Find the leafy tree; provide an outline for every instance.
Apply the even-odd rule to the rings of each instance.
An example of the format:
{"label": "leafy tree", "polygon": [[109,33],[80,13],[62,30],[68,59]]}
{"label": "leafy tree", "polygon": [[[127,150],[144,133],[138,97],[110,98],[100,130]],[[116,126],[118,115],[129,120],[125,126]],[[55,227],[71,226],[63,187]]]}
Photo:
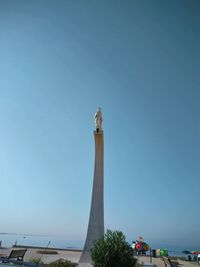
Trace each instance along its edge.
{"label": "leafy tree", "polygon": [[122,232],[118,231],[116,231],[112,232],[111,230],[107,230],[107,231],[103,237],[95,241],[94,245],[91,251],[91,253],[92,263],[94,267],[134,267],[136,263],[137,260],[133,257],[133,251]]}

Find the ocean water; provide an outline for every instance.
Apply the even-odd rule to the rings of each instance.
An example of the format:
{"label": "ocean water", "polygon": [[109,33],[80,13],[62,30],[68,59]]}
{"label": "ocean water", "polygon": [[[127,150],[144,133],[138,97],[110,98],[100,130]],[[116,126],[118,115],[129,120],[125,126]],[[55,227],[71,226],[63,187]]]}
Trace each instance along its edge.
{"label": "ocean water", "polygon": [[163,243],[153,242],[149,244],[151,247],[151,249],[167,249],[169,256],[176,256],[183,257],[187,258],[188,256],[189,255],[185,254],[181,252],[185,250],[192,252],[193,251],[200,251],[200,247],[195,245],[182,244],[178,244],[170,243],[172,244]]}
{"label": "ocean water", "polygon": [[[84,245],[84,240],[68,240],[64,237],[40,235],[31,235],[9,234],[1,234],[0,232],[0,241],[2,241],[2,246],[5,247],[10,247],[14,244],[20,245],[35,246],[58,248],[64,248],[82,249]],[[185,250],[191,251],[195,250],[199,250],[200,252],[200,247],[189,245],[177,245],[173,244],[157,243],[155,242],[150,244],[150,245],[152,249],[165,248],[167,249],[170,256],[178,256],[187,257],[187,255],[183,254],[182,251]]]}
{"label": "ocean water", "polygon": [[41,235],[30,235],[10,234],[1,234],[0,232],[0,241],[2,241],[2,247],[10,247],[14,244],[20,245],[35,246],[47,247],[58,248],[67,248],[82,249],[83,245],[84,245],[84,241],[80,240],[67,240],[66,237],[60,237],[52,235],[53,236]]}

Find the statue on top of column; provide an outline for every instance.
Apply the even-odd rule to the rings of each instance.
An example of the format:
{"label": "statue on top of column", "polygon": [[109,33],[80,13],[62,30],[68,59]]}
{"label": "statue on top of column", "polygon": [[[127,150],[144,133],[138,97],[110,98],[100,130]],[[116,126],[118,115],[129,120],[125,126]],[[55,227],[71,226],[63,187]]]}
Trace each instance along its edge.
{"label": "statue on top of column", "polygon": [[98,133],[98,131],[102,131],[102,125],[103,119],[102,115],[101,108],[99,107],[96,112],[94,117],[95,123],[95,129]]}

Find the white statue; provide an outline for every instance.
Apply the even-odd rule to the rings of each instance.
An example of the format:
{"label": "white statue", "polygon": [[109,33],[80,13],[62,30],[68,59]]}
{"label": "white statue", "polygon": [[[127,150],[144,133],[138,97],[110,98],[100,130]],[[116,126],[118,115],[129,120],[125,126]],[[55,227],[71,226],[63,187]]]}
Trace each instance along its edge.
{"label": "white statue", "polygon": [[96,132],[97,131],[102,131],[102,123],[103,119],[102,115],[101,108],[99,107],[96,112],[94,117],[95,123]]}

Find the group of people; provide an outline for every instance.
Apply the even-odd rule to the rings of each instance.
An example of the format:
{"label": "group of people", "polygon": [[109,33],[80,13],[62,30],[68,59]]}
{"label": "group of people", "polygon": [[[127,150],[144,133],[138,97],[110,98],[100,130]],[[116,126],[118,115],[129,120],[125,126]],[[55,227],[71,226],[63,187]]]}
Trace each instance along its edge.
{"label": "group of people", "polygon": [[135,240],[137,241],[133,241],[131,246],[136,253],[139,254],[146,254],[147,251],[149,251],[149,245],[142,240]]}

